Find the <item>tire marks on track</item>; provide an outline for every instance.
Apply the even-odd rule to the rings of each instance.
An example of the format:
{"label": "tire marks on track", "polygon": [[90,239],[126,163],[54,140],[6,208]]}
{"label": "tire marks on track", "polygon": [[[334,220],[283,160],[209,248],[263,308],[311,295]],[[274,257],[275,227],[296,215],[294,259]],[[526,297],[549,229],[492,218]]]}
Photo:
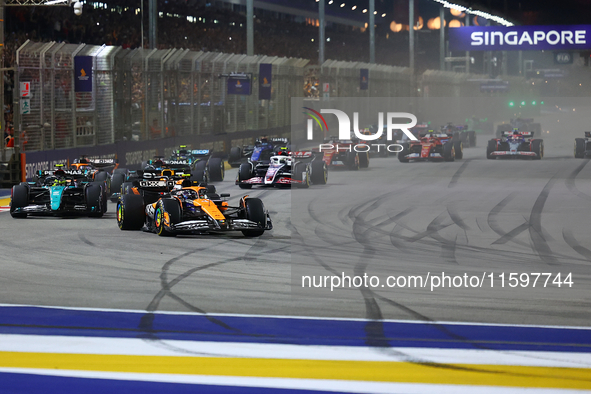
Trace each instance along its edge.
{"label": "tire marks on track", "polygon": [[562,233],[564,241],[576,252],[582,256],[586,259],[591,262],[591,250],[581,246],[574,236],[571,230],[563,229]]}
{"label": "tire marks on track", "polygon": [[591,202],[591,196],[588,195],[580,191],[576,186],[576,179],[579,174],[583,169],[589,162],[591,160],[585,159],[565,180],[565,184],[568,189],[576,195],[585,200]]}

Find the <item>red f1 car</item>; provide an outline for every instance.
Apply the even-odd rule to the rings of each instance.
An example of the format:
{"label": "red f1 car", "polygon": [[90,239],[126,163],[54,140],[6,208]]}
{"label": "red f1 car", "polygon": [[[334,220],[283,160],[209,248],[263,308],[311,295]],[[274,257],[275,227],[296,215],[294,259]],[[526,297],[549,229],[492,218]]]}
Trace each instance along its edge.
{"label": "red f1 car", "polygon": [[463,145],[460,139],[454,138],[453,134],[433,133],[422,134],[419,141],[410,141],[402,143],[403,148],[398,154],[399,161],[405,163],[411,160],[420,161],[453,161],[456,159],[462,159],[463,155]]}

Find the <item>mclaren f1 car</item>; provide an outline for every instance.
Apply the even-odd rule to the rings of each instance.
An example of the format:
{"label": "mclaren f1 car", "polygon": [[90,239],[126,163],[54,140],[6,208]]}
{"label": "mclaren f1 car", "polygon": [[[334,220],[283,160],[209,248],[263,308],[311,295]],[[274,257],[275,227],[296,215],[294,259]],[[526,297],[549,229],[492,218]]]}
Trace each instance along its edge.
{"label": "mclaren f1 car", "polygon": [[142,230],[155,233],[161,236],[174,236],[178,234],[197,234],[240,231],[247,237],[257,237],[273,227],[270,216],[260,199],[243,196],[240,201],[238,206],[230,206],[225,199],[229,194],[216,194],[214,185],[194,185],[190,180],[185,180],[181,186],[167,179],[162,178],[154,181],[138,181],[130,193],[122,195],[117,205],[117,220],[120,230]]}

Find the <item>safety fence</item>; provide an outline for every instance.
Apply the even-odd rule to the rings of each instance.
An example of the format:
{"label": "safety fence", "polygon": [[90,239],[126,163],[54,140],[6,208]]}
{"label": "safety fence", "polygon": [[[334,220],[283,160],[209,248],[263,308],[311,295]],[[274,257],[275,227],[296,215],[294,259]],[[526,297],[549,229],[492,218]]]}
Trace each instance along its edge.
{"label": "safety fence", "polygon": [[[223,142],[223,148],[255,135],[287,130],[291,125],[291,99],[306,96],[306,85],[313,85],[315,79],[320,93],[311,99],[322,100],[327,97],[389,97],[397,108],[408,106],[408,97],[480,97],[492,94],[480,91],[480,84],[473,81],[483,76],[434,71],[414,76],[409,68],[328,60],[321,65],[311,68],[307,59],[254,56],[172,49],[161,50],[129,49],[113,46],[97,46],[81,44],[27,42],[17,50],[17,92],[21,88],[15,111],[15,127],[19,145],[27,152],[115,144],[122,141],[134,142],[184,137],[208,136],[207,140]],[[239,95],[230,90],[229,81],[239,75],[251,88]],[[526,88],[525,79],[513,78],[510,82],[512,90]],[[261,64],[270,64],[270,75],[259,75]],[[270,97],[259,97],[261,85],[270,88]]]}

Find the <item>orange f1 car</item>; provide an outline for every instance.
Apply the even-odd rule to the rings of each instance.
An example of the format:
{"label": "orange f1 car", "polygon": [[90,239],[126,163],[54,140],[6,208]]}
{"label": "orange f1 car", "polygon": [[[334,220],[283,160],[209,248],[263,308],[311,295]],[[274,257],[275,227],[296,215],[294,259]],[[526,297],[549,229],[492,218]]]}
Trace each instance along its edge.
{"label": "orange f1 car", "polygon": [[[122,195],[117,206],[117,221],[121,230],[138,230],[143,229],[149,232],[154,232],[161,236],[174,236],[178,234],[187,234],[234,231],[241,231],[246,237],[257,237],[273,227],[271,219],[261,200],[257,198],[242,197],[238,207],[231,207],[225,199],[229,194],[216,194],[214,185],[202,186],[188,186],[191,182],[187,180],[181,186],[165,179],[140,181],[132,188],[130,193]],[[173,189],[167,192],[157,191],[168,189],[173,184]]]}

